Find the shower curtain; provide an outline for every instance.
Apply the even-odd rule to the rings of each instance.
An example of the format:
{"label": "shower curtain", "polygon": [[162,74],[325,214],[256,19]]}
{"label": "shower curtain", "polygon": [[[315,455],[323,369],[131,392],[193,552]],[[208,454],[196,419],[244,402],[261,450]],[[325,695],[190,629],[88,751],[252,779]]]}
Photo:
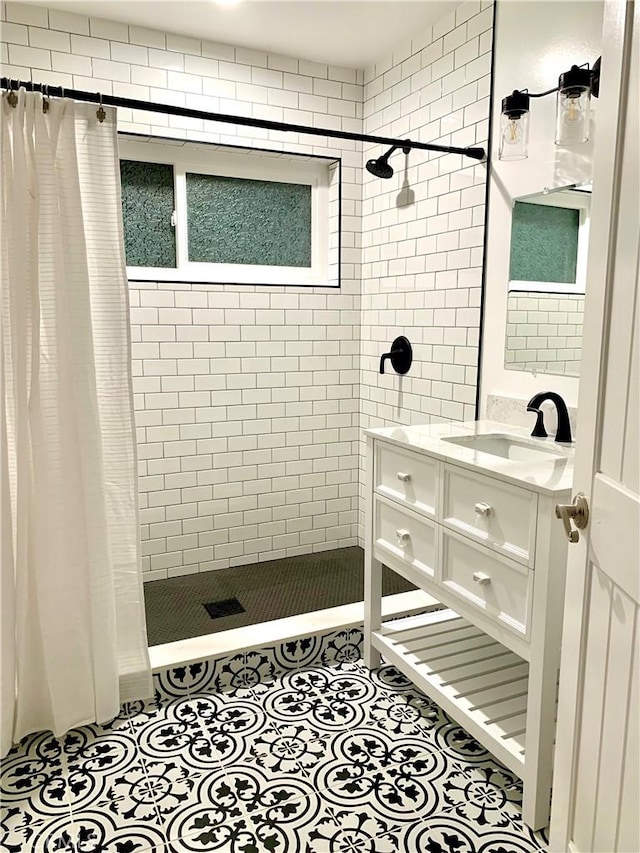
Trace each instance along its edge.
{"label": "shower curtain", "polygon": [[45,112],[41,95],[20,91],[16,107],[2,96],[2,304],[0,470],[2,477],[1,624],[1,754],[25,734],[44,729],[60,735],[75,725],[108,720],[117,714],[122,701],[150,696],[152,691],[145,625],[138,527],[135,436],[133,414],[127,284],[124,257],[115,110],[107,110],[103,124],[97,120],[96,106],[52,99]]}

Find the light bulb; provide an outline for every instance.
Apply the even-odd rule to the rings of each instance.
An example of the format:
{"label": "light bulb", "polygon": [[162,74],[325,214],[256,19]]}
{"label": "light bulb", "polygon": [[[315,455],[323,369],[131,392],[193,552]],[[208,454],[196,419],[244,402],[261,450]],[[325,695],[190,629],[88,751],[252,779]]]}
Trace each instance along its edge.
{"label": "light bulb", "polygon": [[529,118],[529,93],[514,90],[512,94],[503,99],[501,117],[499,155],[499,160],[518,160],[527,158]]}
{"label": "light bulb", "polygon": [[519,160],[527,158],[528,133],[529,113],[524,113],[523,115],[517,116],[502,115],[499,160]]}
{"label": "light bulb", "polygon": [[505,135],[505,144],[509,144],[511,145],[520,143],[523,134],[522,125],[518,118],[513,118],[508,121],[507,132]]}
{"label": "light bulb", "polygon": [[583,116],[583,110],[582,110],[579,97],[567,97],[562,104],[562,117],[563,121],[570,123],[577,121],[581,121]]}
{"label": "light bulb", "polygon": [[592,72],[587,68],[583,68],[573,65],[571,69],[560,76],[558,90],[556,112],[556,130],[555,141],[557,145],[566,145],[579,144],[587,141],[589,137],[589,119],[592,82]]}
{"label": "light bulb", "polygon": [[579,92],[573,91],[568,93],[558,92],[556,119],[556,144],[563,145],[579,144],[588,141],[589,134],[590,89]]}

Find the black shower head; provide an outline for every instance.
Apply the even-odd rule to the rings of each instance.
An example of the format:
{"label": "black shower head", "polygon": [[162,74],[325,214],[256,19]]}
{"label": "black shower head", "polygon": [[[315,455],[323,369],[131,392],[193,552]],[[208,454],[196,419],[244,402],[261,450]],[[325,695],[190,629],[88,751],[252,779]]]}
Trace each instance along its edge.
{"label": "black shower head", "polygon": [[393,170],[389,164],[389,158],[397,148],[397,144],[388,150],[388,151],[376,160],[367,160],[367,172],[370,172],[378,178],[390,178],[393,174]]}
{"label": "black shower head", "polygon": [[367,161],[366,168],[371,174],[379,178],[387,179],[392,177],[394,173],[393,168],[389,165],[388,161],[391,151],[376,159],[371,159]]}
{"label": "black shower head", "polygon": [[[387,179],[393,177],[394,171],[388,161],[392,153],[401,146],[392,146],[385,154],[376,159],[371,159],[366,162],[366,168],[370,173],[379,178]],[[404,154],[409,154],[410,148],[408,147],[403,147]]]}

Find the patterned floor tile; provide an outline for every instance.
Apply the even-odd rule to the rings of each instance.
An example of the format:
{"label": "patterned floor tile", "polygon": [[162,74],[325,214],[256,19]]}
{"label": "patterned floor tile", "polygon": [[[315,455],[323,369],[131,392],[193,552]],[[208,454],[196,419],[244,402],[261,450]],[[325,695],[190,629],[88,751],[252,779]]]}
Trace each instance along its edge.
{"label": "patterned floor tile", "polygon": [[321,821],[309,832],[308,853],[398,853],[398,828],[393,821],[387,821],[371,814],[369,810],[351,810],[339,811],[335,810],[332,820]]}
{"label": "patterned floor tile", "polygon": [[442,780],[446,775],[447,763],[439,751],[425,752],[420,743],[417,748],[398,744],[399,753],[393,762],[388,759],[395,746],[382,733],[375,732],[348,732],[332,741],[330,754],[308,773],[310,781],[328,803],[336,809],[348,808],[352,811],[363,811],[389,822],[406,822],[437,809],[442,798]]}
{"label": "patterned floor tile", "polygon": [[189,804],[175,811],[165,825],[166,836],[177,850],[192,851],[219,850],[224,851],[285,851],[304,850],[299,844],[299,835],[313,825],[323,808],[322,799],[306,780],[294,775],[273,773],[248,765],[237,765],[232,771],[208,775],[202,779]]}
{"label": "patterned floor tile", "polygon": [[132,723],[143,762],[158,761],[173,762],[194,769],[217,769],[219,764],[215,746],[205,732],[200,722],[196,706],[197,699],[185,697],[145,712],[142,720],[134,719]]}
{"label": "patterned floor tile", "polygon": [[272,727],[260,702],[248,697],[220,696],[208,693],[193,696],[190,700],[190,706],[206,740],[210,745],[209,754],[218,761],[226,765],[242,761],[246,755],[250,753],[254,739],[266,728]]}
{"label": "patterned floor tile", "polygon": [[155,695],[161,700],[170,700],[183,697],[206,688],[210,685],[214,676],[215,661],[203,661],[177,667],[154,674],[153,679]]}
{"label": "patterned floor tile", "polygon": [[347,670],[355,666],[359,666],[362,657],[363,637],[363,631],[362,627],[343,629],[329,634],[322,637],[322,645],[319,659],[323,667],[339,667]]}
{"label": "patterned floor tile", "polygon": [[160,828],[147,822],[129,819],[123,824],[116,818],[100,809],[89,809],[78,815],[74,815],[71,825],[67,828],[55,828],[46,842],[48,846],[43,847],[42,853],[94,853],[124,853],[129,850],[133,853],[146,853],[153,849],[163,850],[166,839]]}
{"label": "patterned floor tile", "polygon": [[62,754],[65,766],[71,809],[75,811],[94,805],[111,797],[117,799],[119,795],[110,789],[126,772],[136,770],[142,775],[142,765],[138,756],[138,747],[135,737],[129,728],[113,731],[105,730],[98,726],[93,725],[71,730],[61,740],[63,748]]}
{"label": "patterned floor tile", "polygon": [[412,690],[403,690],[399,692],[378,688],[366,708],[365,726],[376,728],[393,736],[402,737],[410,736],[424,739],[426,745],[436,746],[436,732],[442,728],[451,724],[450,720],[440,707],[423,694]]}
{"label": "patterned floor tile", "polygon": [[321,700],[324,712],[317,708],[316,715],[323,713],[329,719],[335,719],[345,728],[356,728],[360,726],[367,720],[370,704],[376,699],[376,688],[371,681],[367,672],[356,668],[346,671],[332,668],[313,671],[313,688]]}
{"label": "patterned floor tile", "polygon": [[399,853],[536,853],[539,849],[538,842],[533,840],[530,836],[514,831],[509,827],[481,827],[451,812],[434,812],[428,819],[415,822],[385,837],[398,845],[393,850]]}
{"label": "patterned floor tile", "polygon": [[30,804],[26,803],[2,808],[0,815],[0,849],[5,853],[22,853],[27,850],[31,853],[49,853],[55,849],[48,841],[57,826],[69,831],[72,821],[70,808],[66,806],[55,815],[50,814],[44,815],[32,808]]}
{"label": "patterned floor tile", "polygon": [[230,694],[237,697],[252,695],[253,691],[262,691],[288,670],[277,661],[274,649],[264,649],[259,651],[249,651],[238,654],[226,660],[215,661],[213,675],[208,685],[208,690],[220,694]]}
{"label": "patterned floor tile", "polygon": [[534,832],[527,827],[522,818],[522,781],[495,760],[490,759],[482,763],[456,762],[448,761],[449,770],[444,785],[443,807],[451,814],[477,828],[493,828],[496,832],[503,831],[508,834],[520,837],[533,849],[537,850],[548,843],[546,831]]}
{"label": "patterned floor tile", "polygon": [[330,838],[330,833],[335,831],[335,825],[331,816],[319,814],[316,818],[314,824],[295,826],[285,824],[251,823],[243,817],[234,819],[223,825],[204,823],[196,834],[173,840],[158,853],[314,853],[321,850],[338,853],[339,848],[317,847],[310,840],[317,827],[323,832],[326,826],[326,835]]}
{"label": "patterned floor tile", "polygon": [[320,670],[301,670],[285,676],[274,683],[261,697],[265,711],[277,727],[294,724],[304,724],[318,732],[339,733],[345,730],[344,708],[332,707],[325,702],[316,687],[323,680]]}
{"label": "patterned floor tile", "polygon": [[378,687],[384,690],[392,690],[397,693],[398,692],[411,691],[418,692],[414,684],[402,673],[393,665],[383,662],[381,666],[371,670],[366,670],[370,675],[372,682]]}
{"label": "patterned floor tile", "polygon": [[117,717],[104,726],[84,726],[59,739],[43,733],[25,738],[3,761],[0,783],[3,805],[0,817],[0,850],[6,853],[324,853],[532,853],[546,848],[546,833],[533,833],[521,820],[522,783],[392,666],[386,663],[370,673],[360,658],[362,629],[348,629],[323,637],[296,640],[276,647],[240,653],[225,660],[189,664],[155,676],[153,699],[127,703]]}
{"label": "patterned floor tile", "polygon": [[277,772],[290,773],[303,775],[325,757],[329,742],[329,735],[316,733],[305,725],[294,725],[266,728],[254,739],[249,752],[249,760],[257,766]]}
{"label": "patterned floor tile", "polygon": [[293,669],[302,668],[315,662],[323,650],[323,638],[317,635],[315,636],[291,640],[266,650],[267,654],[273,657],[274,665],[282,674]]}
{"label": "patterned floor tile", "polygon": [[473,763],[481,763],[491,760],[495,760],[491,754],[473,737],[454,721],[444,715],[445,722],[435,727],[433,731],[433,738],[435,746],[439,749],[452,761],[463,761]]}
{"label": "patterned floor tile", "polygon": [[[63,754],[63,743],[49,732],[26,736],[19,744],[13,747],[3,761],[0,776],[0,798],[3,806],[2,825],[6,823],[15,826],[18,822],[14,812],[17,808],[23,812],[25,822],[32,826],[40,822],[67,815],[70,807],[70,800]],[[11,816],[4,813],[11,810]]]}

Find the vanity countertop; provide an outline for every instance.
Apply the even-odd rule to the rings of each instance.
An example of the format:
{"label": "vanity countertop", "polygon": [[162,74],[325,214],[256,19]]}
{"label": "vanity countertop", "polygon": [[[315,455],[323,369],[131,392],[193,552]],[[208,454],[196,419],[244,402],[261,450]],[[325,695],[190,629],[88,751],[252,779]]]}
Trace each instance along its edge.
{"label": "vanity countertop", "polygon": [[[397,426],[365,430],[365,434],[400,447],[423,453],[474,471],[551,496],[570,490],[572,486],[575,446],[556,443],[552,436],[545,439],[531,438],[529,429],[486,420],[428,425]],[[455,437],[492,434],[508,435],[515,438],[524,439],[533,446],[548,447],[555,454],[547,459],[520,461],[501,457],[445,440]]]}

